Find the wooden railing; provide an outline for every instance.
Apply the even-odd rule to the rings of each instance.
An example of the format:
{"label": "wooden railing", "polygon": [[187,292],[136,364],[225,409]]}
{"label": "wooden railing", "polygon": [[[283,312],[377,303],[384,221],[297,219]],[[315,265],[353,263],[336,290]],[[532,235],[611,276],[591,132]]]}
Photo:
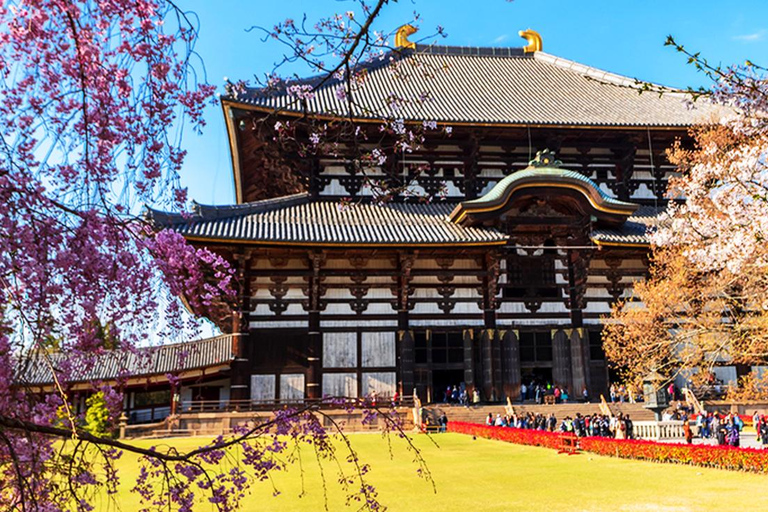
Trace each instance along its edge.
{"label": "wooden railing", "polygon": [[[312,405],[325,409],[334,409],[353,408],[357,409],[369,407],[374,404],[379,407],[390,407],[393,403],[391,396],[377,399],[373,402],[369,400],[350,398],[298,399],[250,400],[231,400],[227,401],[213,400],[181,401],[177,412],[181,414],[207,412],[261,411],[270,411],[288,408],[297,408]],[[413,408],[414,402],[413,397],[409,396],[398,399],[394,406]]]}

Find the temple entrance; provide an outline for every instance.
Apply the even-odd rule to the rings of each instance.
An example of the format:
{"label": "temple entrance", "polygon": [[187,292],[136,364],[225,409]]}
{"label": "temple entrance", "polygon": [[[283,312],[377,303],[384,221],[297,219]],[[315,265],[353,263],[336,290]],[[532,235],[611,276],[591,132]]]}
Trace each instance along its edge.
{"label": "temple entrance", "polygon": [[464,380],[464,371],[460,369],[452,369],[448,370],[432,370],[432,402],[444,402],[446,389],[450,387],[456,386],[460,393],[461,390],[461,385]]}
{"label": "temple entrance", "polygon": [[538,384],[545,387],[553,382],[552,371],[552,367],[521,367],[521,382],[529,386]]}

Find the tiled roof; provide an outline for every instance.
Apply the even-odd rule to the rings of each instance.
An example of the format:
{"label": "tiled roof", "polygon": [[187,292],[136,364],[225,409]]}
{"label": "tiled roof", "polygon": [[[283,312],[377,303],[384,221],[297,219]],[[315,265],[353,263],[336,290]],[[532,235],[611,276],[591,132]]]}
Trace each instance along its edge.
{"label": "tiled roof", "polygon": [[223,335],[217,337],[189,342],[140,348],[130,352],[124,351],[109,351],[96,356],[88,356],[80,360],[73,356],[67,357],[61,353],[52,353],[46,360],[42,354],[36,353],[24,359],[19,363],[16,381],[28,385],[43,385],[52,383],[53,379],[48,361],[55,368],[60,370],[67,366],[68,382],[85,382],[116,379],[123,377],[137,377],[168,374],[227,364],[233,359],[233,335]]}
{"label": "tiled roof", "polygon": [[[389,53],[379,62],[369,65],[366,80],[354,94],[353,116],[361,119],[394,118],[417,121],[428,120],[449,123],[520,124],[606,126],[669,127],[688,126],[716,111],[716,107],[701,99],[691,105],[689,96],[679,91],[640,93],[640,88],[634,79],[613,74],[541,52],[525,55],[520,48],[471,48],[418,45],[416,49]],[[289,111],[304,111],[304,105],[286,94],[284,90],[267,92],[262,89],[249,89],[223,99],[231,102]],[[322,85],[314,97],[306,102],[307,113],[348,116],[348,103],[336,97],[338,82],[331,80]],[[394,113],[390,106],[392,96],[407,100]],[[427,101],[417,100],[425,92],[430,94]],[[303,83],[311,84],[318,79],[306,79]]]}
{"label": "tiled roof", "polygon": [[642,206],[632,215],[628,218],[627,222],[620,227],[607,229],[603,228],[593,230],[591,234],[592,241],[599,245],[628,245],[649,246],[650,242],[647,235],[648,230],[652,228],[656,221],[658,216],[666,209],[662,207]]}
{"label": "tiled roof", "polygon": [[280,198],[254,202],[236,206],[216,207],[197,205],[193,214],[186,216],[149,210],[149,219],[159,227],[170,227],[188,238],[205,241],[239,241],[257,243],[340,245],[385,245],[389,246],[408,245],[472,245],[505,242],[506,236],[495,229],[465,227],[451,223],[447,217],[454,205],[443,203],[393,203],[381,205],[369,203],[354,203],[346,206],[337,201],[313,200],[307,193]]}

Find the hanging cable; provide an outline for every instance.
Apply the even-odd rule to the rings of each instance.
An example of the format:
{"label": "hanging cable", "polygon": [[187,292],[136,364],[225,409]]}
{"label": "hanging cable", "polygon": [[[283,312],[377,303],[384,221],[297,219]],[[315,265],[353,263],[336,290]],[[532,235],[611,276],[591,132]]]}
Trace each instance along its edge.
{"label": "hanging cable", "polygon": [[650,162],[651,170],[651,174],[654,180],[654,190],[652,190],[654,197],[654,208],[658,209],[658,192],[657,188],[661,186],[661,183],[657,183],[658,179],[655,174],[655,167],[653,157],[652,141],[651,138],[650,128],[647,127],[647,133],[649,153]]}
{"label": "hanging cable", "polygon": [[532,140],[531,136],[530,125],[527,125],[528,146],[528,161],[529,163],[532,159]]}

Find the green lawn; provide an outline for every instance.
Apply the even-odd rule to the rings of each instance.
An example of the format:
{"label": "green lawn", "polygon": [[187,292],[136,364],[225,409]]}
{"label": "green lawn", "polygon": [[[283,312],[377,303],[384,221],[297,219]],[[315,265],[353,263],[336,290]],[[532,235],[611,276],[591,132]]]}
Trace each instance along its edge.
{"label": "green lawn", "polygon": [[[559,455],[553,450],[521,446],[455,434],[442,434],[434,437],[440,447],[435,447],[423,436],[416,437],[416,443],[423,451],[436,482],[437,494],[433,493],[431,486],[417,476],[411,453],[406,451],[400,440],[394,441],[394,459],[390,460],[386,444],[377,434],[358,434],[351,437],[362,458],[371,464],[370,480],[379,490],[381,500],[392,511],[545,511],[687,511],[720,510],[745,507],[753,510],[768,507],[768,476],[673,465],[630,461],[584,454],[575,456]],[[305,466],[306,495],[300,497],[300,478],[297,470],[275,475],[273,481],[257,484],[243,509],[249,511],[303,511],[324,510],[322,487],[317,466],[306,449]],[[329,511],[354,510],[344,507],[343,494],[335,483],[336,474],[329,464],[327,474],[329,493]],[[127,483],[118,500],[122,511],[132,511],[138,508],[138,499],[127,491]],[[124,481],[131,479],[138,470],[134,457],[125,455],[121,463]],[[181,450],[200,445],[200,439],[173,439],[162,443],[172,443]],[[273,485],[282,493],[276,497],[272,497]],[[141,445],[148,446],[153,443],[142,441]]]}

